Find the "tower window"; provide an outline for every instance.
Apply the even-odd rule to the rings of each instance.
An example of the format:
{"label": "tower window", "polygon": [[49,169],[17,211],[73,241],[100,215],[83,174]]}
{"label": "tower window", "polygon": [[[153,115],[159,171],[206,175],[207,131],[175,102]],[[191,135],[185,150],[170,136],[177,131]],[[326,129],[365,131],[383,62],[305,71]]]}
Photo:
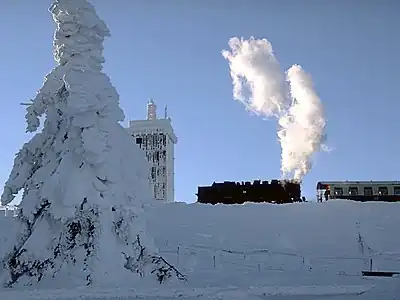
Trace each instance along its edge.
{"label": "tower window", "polygon": [[141,137],[137,137],[136,140],[136,144],[142,144],[143,141]]}

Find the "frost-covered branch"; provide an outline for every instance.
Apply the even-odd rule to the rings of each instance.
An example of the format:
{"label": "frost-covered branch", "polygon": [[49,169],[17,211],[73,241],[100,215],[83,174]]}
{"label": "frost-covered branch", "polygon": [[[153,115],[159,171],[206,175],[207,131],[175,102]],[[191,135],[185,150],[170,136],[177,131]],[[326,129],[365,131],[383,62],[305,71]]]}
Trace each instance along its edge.
{"label": "frost-covered branch", "polygon": [[155,274],[159,283],[162,284],[174,275],[175,275],[178,280],[183,281],[187,281],[187,277],[179,271],[172,265],[165,260],[162,256],[148,254],[146,248],[142,245],[139,234],[136,239],[132,245],[134,251],[138,254],[135,256],[128,255],[123,252],[126,262],[124,267],[132,272],[140,274],[141,277],[145,275],[144,269],[145,265],[150,263],[154,265],[151,274]]}
{"label": "frost-covered branch", "polygon": [[37,93],[34,99],[32,99],[30,105],[26,109],[26,113],[25,117],[27,124],[27,132],[35,132],[39,128],[40,124],[39,118],[47,111],[49,105],[54,103],[54,99],[56,95],[57,91],[59,91],[63,84],[63,76],[66,70],[63,66],[56,66],[50,73],[46,75],[44,83],[40,90]]}
{"label": "frost-covered branch", "polygon": [[152,256],[152,262],[158,266],[158,268],[154,269],[151,273],[157,274],[156,275],[160,284],[164,282],[174,274],[178,280],[187,282],[187,277],[179,271],[172,265],[167,262],[162,256]]}
{"label": "frost-covered branch", "polygon": [[5,185],[1,199],[1,204],[6,205],[10,203],[15,197],[21,189],[25,187],[27,182],[37,170],[41,164],[41,148],[43,147],[44,141],[42,134],[38,134],[29,141],[30,142],[25,143],[21,150],[17,154],[14,160],[14,164],[8,180]]}

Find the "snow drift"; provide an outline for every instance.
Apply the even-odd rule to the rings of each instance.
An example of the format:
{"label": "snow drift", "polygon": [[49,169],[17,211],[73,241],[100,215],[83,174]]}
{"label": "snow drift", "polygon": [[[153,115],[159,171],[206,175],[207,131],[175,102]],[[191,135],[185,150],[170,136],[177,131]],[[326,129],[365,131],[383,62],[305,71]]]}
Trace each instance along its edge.
{"label": "snow drift", "polygon": [[[315,292],[321,293],[314,299],[325,299],[321,296],[335,295],[334,286],[350,294],[351,286],[377,286],[364,297],[354,298],[374,300],[378,294],[386,299],[400,295],[400,289],[394,289],[399,280],[392,278],[386,279],[366,278],[361,276],[361,270],[392,271],[400,271],[400,240],[396,238],[400,220],[398,216],[400,209],[399,203],[360,203],[343,200],[323,202],[325,203],[299,203],[280,205],[268,204],[214,205],[175,203],[157,207],[149,211],[147,218],[147,229],[155,239],[155,243],[165,257],[174,262],[188,277],[188,283],[197,287],[237,287],[245,289],[249,287],[265,287],[272,290],[276,289],[288,293],[304,289],[305,294]],[[336,299],[354,299],[343,296],[339,295]],[[305,300],[315,298],[303,296]]]}
{"label": "snow drift", "polygon": [[[173,299],[179,296],[189,299],[248,299],[269,296],[273,299],[325,299],[357,299],[374,300],[379,298],[388,299],[399,297],[398,278],[381,279],[371,278],[363,278],[360,273],[364,270],[400,271],[400,243],[396,236],[400,221],[398,217],[400,206],[396,203],[359,203],[339,200],[321,203],[300,203],[284,205],[262,204],[226,205],[211,205],[176,203],[163,205],[156,205],[148,210],[146,215],[147,232],[152,236],[162,255],[177,266],[187,275],[188,281],[185,285],[179,287],[168,285],[167,289],[147,289],[139,286],[129,290],[123,289],[89,290],[77,289],[73,294],[62,290],[39,294],[31,299],[73,299],[86,294],[88,299],[113,299],[119,297],[126,299],[134,299],[142,297],[149,299]],[[21,293],[6,293],[4,299],[21,299]],[[6,218],[0,218],[0,228],[9,228]]]}

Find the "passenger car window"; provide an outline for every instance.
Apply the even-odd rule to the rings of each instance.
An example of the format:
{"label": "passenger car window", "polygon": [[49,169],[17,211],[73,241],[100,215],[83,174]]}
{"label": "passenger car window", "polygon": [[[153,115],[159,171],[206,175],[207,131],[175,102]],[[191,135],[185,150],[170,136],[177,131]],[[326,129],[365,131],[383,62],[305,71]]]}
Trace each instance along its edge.
{"label": "passenger car window", "polygon": [[381,195],[388,195],[388,188],[386,187],[379,187],[378,190],[378,194]]}
{"label": "passenger car window", "polygon": [[358,188],[356,187],[349,187],[349,195],[358,195]]}
{"label": "passenger car window", "polygon": [[371,196],[373,195],[373,191],[372,187],[364,187],[364,195],[367,196]]}
{"label": "passenger car window", "polygon": [[343,190],[344,189],[335,187],[334,190],[334,195],[341,196],[343,195]]}
{"label": "passenger car window", "polygon": [[400,186],[396,186],[395,188],[394,186],[394,195],[400,195]]}

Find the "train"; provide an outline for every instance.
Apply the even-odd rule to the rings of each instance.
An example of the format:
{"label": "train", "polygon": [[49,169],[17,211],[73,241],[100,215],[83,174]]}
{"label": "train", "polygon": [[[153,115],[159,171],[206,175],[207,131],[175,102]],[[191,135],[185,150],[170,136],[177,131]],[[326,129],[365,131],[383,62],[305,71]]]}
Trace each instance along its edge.
{"label": "train", "polygon": [[[298,202],[307,202],[306,198],[301,195],[301,182],[293,180],[279,180],[275,179],[270,181],[264,181],[258,180],[242,182],[238,182],[226,181],[218,183],[214,182],[211,186],[199,186],[197,194],[197,202],[207,204],[240,204],[248,202],[262,203],[263,202],[282,204]],[[341,199],[364,202],[371,201],[396,202],[400,202],[400,181],[319,181],[316,186],[317,196],[317,202],[330,201],[330,200]]]}
{"label": "train", "polygon": [[281,204],[305,201],[305,197],[301,197],[301,187],[299,182],[291,180],[275,180],[268,181],[254,180],[254,182],[247,181],[245,182],[238,182],[226,181],[218,183],[214,182],[211,186],[202,186],[198,187],[197,202],[205,204],[242,204],[246,202],[251,202],[260,203],[265,202]]}
{"label": "train", "polygon": [[342,199],[365,202],[368,201],[373,201],[396,202],[400,201],[400,181],[321,181],[317,183],[317,201],[319,202],[337,199]]}

